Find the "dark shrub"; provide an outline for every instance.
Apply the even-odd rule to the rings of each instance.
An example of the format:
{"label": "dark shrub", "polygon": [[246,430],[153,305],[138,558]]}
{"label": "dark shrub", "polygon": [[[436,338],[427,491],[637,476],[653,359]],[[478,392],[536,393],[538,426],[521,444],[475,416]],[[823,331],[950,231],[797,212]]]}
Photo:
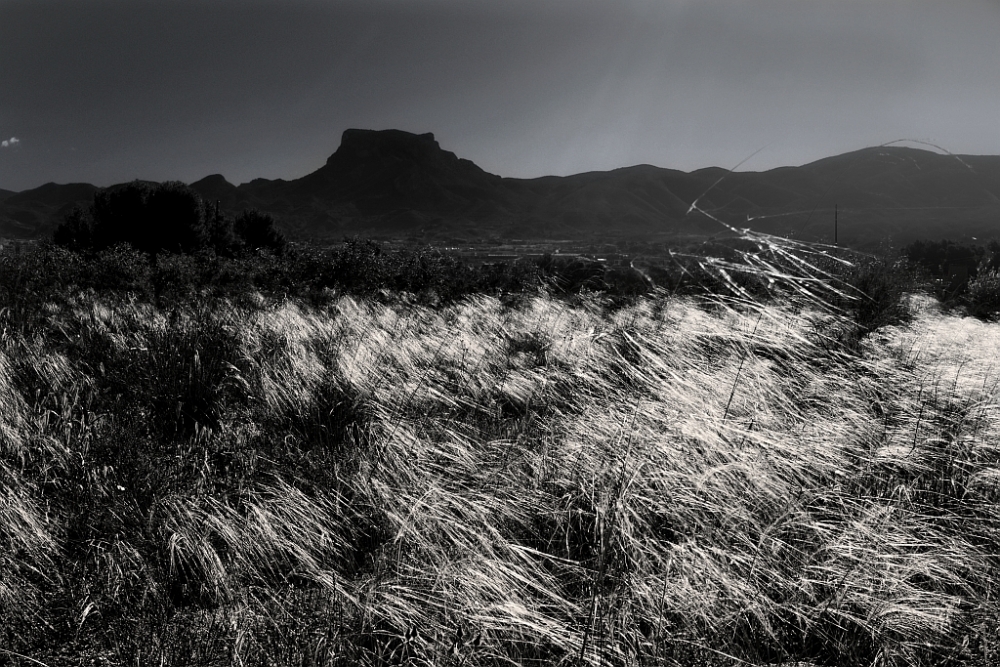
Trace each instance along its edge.
{"label": "dark shrub", "polygon": [[88,214],[78,207],[74,207],[74,209],[56,229],[53,236],[53,241],[56,245],[67,248],[75,252],[79,252],[91,249],[94,244],[93,234],[94,230],[93,221]]}
{"label": "dark shrub", "polygon": [[103,250],[122,243],[128,243],[134,247],[144,250],[152,243],[147,214],[146,202],[152,186],[146,183],[135,181],[126,185],[103,189],[95,193],[93,203],[90,208],[90,215],[93,221],[92,249]]}
{"label": "dark shrub", "polygon": [[916,241],[902,250],[912,268],[917,271],[943,304],[954,306],[962,303],[971,281],[975,280],[980,271],[1000,268],[1000,246],[995,241],[986,246],[961,244],[948,240],[938,241]]}
{"label": "dark shrub", "polygon": [[912,270],[904,258],[889,254],[881,256],[851,256],[848,264],[832,261],[822,267],[827,271],[826,288],[819,290],[812,288],[816,304],[823,303],[843,316],[843,320],[828,333],[848,350],[856,351],[860,342],[869,334],[883,327],[905,324],[912,319],[908,296],[919,289],[918,283]]}
{"label": "dark shrub", "polygon": [[904,261],[894,257],[877,257],[863,260],[857,263],[840,276],[842,281],[855,292],[856,300],[849,308],[857,325],[863,334],[886,326],[902,324],[910,320],[911,316],[906,299],[907,295],[915,289],[915,281]]}
{"label": "dark shrub", "polygon": [[974,279],[970,281],[965,299],[967,309],[970,315],[985,320],[992,321],[997,319],[1000,314],[1000,273],[994,269],[982,272]]}
{"label": "dark shrub", "polygon": [[152,271],[150,264],[144,254],[126,244],[120,244],[99,253],[89,262],[85,264],[81,281],[86,287],[101,291],[125,295],[144,296],[149,293],[149,281]]}
{"label": "dark shrub", "polygon": [[[145,204],[148,235],[145,239],[146,247],[133,243],[137,248],[153,254],[163,251],[177,253],[191,253],[206,247],[209,239],[205,223],[203,206],[199,195],[192,189],[180,182],[166,182],[155,187],[148,195]],[[136,239],[143,232],[134,232]]]}
{"label": "dark shrub", "polygon": [[135,181],[128,184],[104,189],[97,192],[87,214],[75,209],[56,230],[52,239],[56,244],[77,251],[102,251],[121,244],[128,244],[140,251],[152,255],[164,252],[196,252],[215,242],[225,243],[226,239],[224,224],[212,219],[216,226],[222,225],[222,230],[206,224],[205,209],[199,196],[194,190],[179,182],[156,184]]}
{"label": "dark shrub", "polygon": [[213,248],[217,255],[225,257],[235,257],[242,249],[242,245],[234,230],[234,222],[230,217],[223,215],[217,204],[212,205],[206,202],[204,208],[205,229],[207,234],[207,242],[209,247]]}
{"label": "dark shrub", "polygon": [[567,255],[563,256],[556,254],[547,254],[539,260],[538,264],[542,275],[557,291],[571,293],[575,293],[585,289],[598,290],[604,284],[605,272],[605,267],[598,262],[587,257]]}
{"label": "dark shrub", "polygon": [[245,250],[255,252],[264,249],[279,252],[284,248],[285,240],[281,234],[277,231],[275,219],[269,214],[261,212],[255,209],[249,209],[243,211],[236,219],[233,225],[233,231]]}
{"label": "dark shrub", "polygon": [[47,303],[54,303],[64,298],[81,283],[86,263],[81,256],[64,248],[50,245],[43,245],[35,251],[21,255],[0,254],[0,314],[6,315],[10,322],[20,328],[27,328],[44,319],[44,308]]}

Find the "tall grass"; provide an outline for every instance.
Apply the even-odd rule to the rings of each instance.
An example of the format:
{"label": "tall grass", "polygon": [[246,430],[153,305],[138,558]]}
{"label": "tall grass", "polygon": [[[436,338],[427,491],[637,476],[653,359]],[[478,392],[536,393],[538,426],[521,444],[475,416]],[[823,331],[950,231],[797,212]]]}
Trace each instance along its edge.
{"label": "tall grass", "polygon": [[623,665],[806,662],[847,665],[989,662],[995,649],[1000,417],[996,408],[1000,335],[993,325],[942,313],[922,297],[903,294],[888,265],[803,253],[758,234],[734,258],[702,259],[700,270],[723,286],[710,291],[659,290],[622,300],[587,292],[560,298],[528,293],[515,301],[480,291],[442,303],[329,293],[315,298],[169,296],[115,290],[50,293],[43,287],[0,314],[0,648],[11,664],[78,664],[83,659],[124,665],[541,664]]}

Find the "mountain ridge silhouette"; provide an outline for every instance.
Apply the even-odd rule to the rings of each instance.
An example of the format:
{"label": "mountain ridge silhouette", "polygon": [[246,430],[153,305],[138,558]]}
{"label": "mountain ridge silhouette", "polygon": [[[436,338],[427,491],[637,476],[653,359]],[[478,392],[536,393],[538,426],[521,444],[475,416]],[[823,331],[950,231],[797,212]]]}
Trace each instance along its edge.
{"label": "mountain ridge silhouette", "polygon": [[[290,236],[334,240],[350,234],[421,241],[527,239],[610,239],[661,240],[679,236],[706,236],[739,227],[815,241],[833,241],[833,207],[837,207],[840,242],[863,244],[890,238],[902,242],[919,238],[997,237],[1000,227],[1000,156],[944,155],[923,149],[895,146],[868,147],[808,163],[756,172],[732,172],[715,166],[688,172],[648,165],[528,179],[497,176],[441,147],[432,133],[415,134],[398,130],[347,129],[337,150],[316,170],[297,179],[256,179],[236,186],[217,173],[190,184],[204,198],[231,212],[253,207],[274,214]],[[97,188],[91,184],[48,184],[18,193],[0,190],[0,236],[38,237],[50,232],[74,205],[86,206]]]}

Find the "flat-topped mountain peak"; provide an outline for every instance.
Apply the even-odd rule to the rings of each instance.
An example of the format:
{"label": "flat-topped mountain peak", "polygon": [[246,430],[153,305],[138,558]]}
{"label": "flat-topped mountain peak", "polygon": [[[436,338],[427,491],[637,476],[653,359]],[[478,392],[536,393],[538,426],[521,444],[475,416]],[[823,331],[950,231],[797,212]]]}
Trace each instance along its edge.
{"label": "flat-topped mountain peak", "polygon": [[392,159],[401,160],[426,161],[441,157],[442,153],[457,160],[454,154],[443,151],[432,133],[415,134],[399,130],[381,130],[347,129],[342,135],[341,144],[335,153],[327,160],[327,164],[351,161],[366,161]]}

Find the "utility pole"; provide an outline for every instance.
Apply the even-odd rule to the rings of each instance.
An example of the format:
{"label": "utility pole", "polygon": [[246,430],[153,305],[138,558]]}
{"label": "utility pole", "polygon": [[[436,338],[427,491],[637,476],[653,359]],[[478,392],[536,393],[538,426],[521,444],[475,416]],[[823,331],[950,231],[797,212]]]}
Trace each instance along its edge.
{"label": "utility pole", "polygon": [[835,240],[834,238],[835,245],[838,245],[838,206],[839,205],[835,204]]}

